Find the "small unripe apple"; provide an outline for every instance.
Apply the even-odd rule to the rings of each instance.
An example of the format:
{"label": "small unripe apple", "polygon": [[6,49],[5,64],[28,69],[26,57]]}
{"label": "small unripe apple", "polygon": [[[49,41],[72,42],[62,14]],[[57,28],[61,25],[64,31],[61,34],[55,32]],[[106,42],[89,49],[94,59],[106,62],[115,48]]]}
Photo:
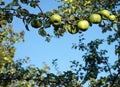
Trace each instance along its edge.
{"label": "small unripe apple", "polygon": [[103,10],[100,12],[103,18],[104,19],[108,18],[110,16],[110,12],[107,10]]}
{"label": "small unripe apple", "polygon": [[87,30],[89,26],[89,22],[86,20],[80,20],[77,25],[79,29],[83,30],[81,31],[86,31]]}
{"label": "small unripe apple", "polygon": [[110,21],[114,21],[116,18],[116,16],[114,15],[110,15],[109,18]]}
{"label": "small unripe apple", "polygon": [[101,16],[98,14],[92,14],[90,17],[90,22],[93,23],[97,23],[101,22]]}
{"label": "small unripe apple", "polygon": [[42,26],[42,22],[41,19],[33,19],[31,22],[31,26],[34,28],[38,28]]}
{"label": "small unripe apple", "polygon": [[51,16],[50,19],[53,25],[55,26],[59,26],[61,23],[61,16],[59,14],[55,14]]}

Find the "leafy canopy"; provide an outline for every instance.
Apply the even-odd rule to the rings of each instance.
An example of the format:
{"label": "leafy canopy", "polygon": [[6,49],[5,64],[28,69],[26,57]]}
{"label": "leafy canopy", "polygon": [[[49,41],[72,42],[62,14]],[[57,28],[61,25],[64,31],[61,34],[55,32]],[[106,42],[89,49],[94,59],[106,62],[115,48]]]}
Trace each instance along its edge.
{"label": "leafy canopy", "polygon": [[[89,82],[89,86],[92,87],[119,87],[120,85],[120,11],[119,7],[120,3],[120,0],[64,0],[55,0],[58,2],[62,2],[62,4],[56,9],[44,13],[41,8],[39,4],[41,2],[38,0],[10,0],[10,2],[0,0],[0,5],[0,86],[4,87],[9,86],[22,87],[20,86],[27,87],[32,87],[36,86],[45,87],[81,87],[87,82]],[[38,29],[38,34],[46,38],[47,41],[50,41],[50,37],[53,35],[46,31],[47,28],[53,27],[53,31],[55,36],[59,37],[64,36],[65,32],[69,32],[71,34],[79,34],[79,43],[77,44],[73,44],[73,48],[78,49],[82,52],[84,52],[84,55],[82,57],[84,61],[84,64],[80,64],[80,62],[76,60],[71,61],[71,70],[56,74],[47,72],[50,68],[50,67],[46,65],[41,69],[35,67],[30,65],[26,68],[25,69],[22,65],[28,61],[28,57],[22,60],[15,61],[13,60],[16,48],[14,46],[15,43],[20,41],[21,39],[24,40],[24,33],[23,31],[16,33],[13,29],[11,25],[15,17],[20,18],[18,19],[22,20],[25,25],[26,30],[30,31],[29,26],[30,25],[37,29]],[[87,43],[84,43],[85,38],[83,36],[83,32],[84,32],[81,27],[86,27],[83,25],[79,25],[79,21],[83,21],[81,20],[85,20],[89,23],[88,28],[88,30],[90,26],[94,26],[94,24],[98,25],[101,29],[102,34],[103,33],[108,33],[108,31],[113,32],[112,34],[108,34],[107,38],[93,40]],[[113,65],[109,64],[109,59],[111,58],[105,54],[107,54],[109,50],[103,49],[100,48],[100,46],[105,44],[107,41],[107,45],[112,45],[112,43],[116,42],[114,46],[114,53],[116,56],[115,60]],[[30,12],[29,9],[25,8],[23,5],[34,8],[34,9],[38,8],[39,12],[35,14]],[[101,21],[96,19],[96,16],[95,16],[91,18],[92,14],[98,14],[101,19]],[[53,64],[56,68],[57,70],[57,59],[52,61]],[[107,75],[102,77],[101,73],[107,73]],[[37,19],[35,20],[40,20],[41,21],[37,21],[34,25],[33,20]],[[60,16],[56,17],[52,16],[56,14]],[[99,74],[99,79],[98,77]]]}

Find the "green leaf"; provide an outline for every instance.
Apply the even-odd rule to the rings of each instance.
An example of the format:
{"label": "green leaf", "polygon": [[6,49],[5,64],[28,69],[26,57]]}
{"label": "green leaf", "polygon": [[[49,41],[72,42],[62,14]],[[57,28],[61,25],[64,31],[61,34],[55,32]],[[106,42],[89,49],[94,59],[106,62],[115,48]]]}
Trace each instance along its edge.
{"label": "green leaf", "polygon": [[44,29],[45,28],[49,28],[51,25],[50,20],[46,20],[43,24]]}
{"label": "green leaf", "polygon": [[29,11],[26,9],[17,9],[18,14],[22,15],[23,16],[28,16],[29,15]]}
{"label": "green leaf", "polygon": [[114,64],[112,67],[115,71],[117,68]]}
{"label": "green leaf", "polygon": [[47,17],[51,17],[53,15],[51,11],[50,13],[49,11],[45,13],[46,18]]}
{"label": "green leaf", "polygon": [[20,0],[22,4],[23,3],[24,4],[28,4],[29,2],[29,0]]}
{"label": "green leaf", "polygon": [[38,6],[38,2],[34,1],[31,1],[30,4],[31,7],[36,8]]}
{"label": "green leaf", "polygon": [[5,17],[5,21],[6,19],[8,23],[12,23],[13,18],[13,14],[8,11],[7,13],[6,11]]}
{"label": "green leaf", "polygon": [[38,30],[39,35],[43,36],[43,37],[47,36],[47,34],[45,30],[44,31],[43,27]]}
{"label": "green leaf", "polygon": [[0,5],[5,5],[5,2],[4,1],[0,1]]}
{"label": "green leaf", "polygon": [[29,31],[28,23],[27,25],[26,23],[25,28]]}
{"label": "green leaf", "polygon": [[19,6],[18,1],[19,0],[12,0],[14,1],[10,4],[13,6]]}

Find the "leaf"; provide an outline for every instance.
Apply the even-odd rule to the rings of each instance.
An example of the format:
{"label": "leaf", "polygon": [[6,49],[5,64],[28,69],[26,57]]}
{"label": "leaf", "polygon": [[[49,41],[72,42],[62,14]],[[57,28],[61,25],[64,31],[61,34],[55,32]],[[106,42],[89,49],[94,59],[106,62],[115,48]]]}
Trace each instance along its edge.
{"label": "leaf", "polygon": [[70,15],[70,21],[74,21],[75,19],[74,15]]}
{"label": "leaf", "polygon": [[12,0],[14,1],[10,4],[13,6],[19,6],[18,1],[19,0]]}
{"label": "leaf", "polygon": [[36,8],[38,6],[38,2],[34,1],[31,1],[30,4],[31,7]]}
{"label": "leaf", "polygon": [[20,0],[22,4],[23,3],[24,4],[28,4],[29,2],[29,0]]}
{"label": "leaf", "polygon": [[4,1],[0,1],[0,5],[5,5],[5,2]]}
{"label": "leaf", "polygon": [[39,35],[43,36],[43,37],[47,36],[47,34],[45,30],[44,31],[43,27],[38,30]]}
{"label": "leaf", "polygon": [[28,25],[28,23],[26,23],[26,18],[24,16],[23,21],[23,22],[25,26],[26,30],[30,31]]}
{"label": "leaf", "polygon": [[11,23],[13,19],[13,13],[12,15],[9,11],[7,13],[6,11],[5,17],[5,21],[6,19],[8,23]]}
{"label": "leaf", "polygon": [[29,11],[26,9],[20,9],[19,12],[22,16],[26,16],[29,15]]}
{"label": "leaf", "polygon": [[51,26],[50,20],[46,20],[43,24],[44,28],[47,28]]}
{"label": "leaf", "polygon": [[50,37],[46,37],[45,41],[50,42],[51,38]]}
{"label": "leaf", "polygon": [[26,30],[30,31],[27,23],[25,26]]}
{"label": "leaf", "polygon": [[32,18],[28,17],[30,18],[26,18],[25,22],[26,20],[26,24],[29,24],[31,22]]}
{"label": "leaf", "polygon": [[50,13],[49,11],[45,13],[46,17],[51,17],[53,15],[51,11]]}
{"label": "leaf", "polygon": [[112,67],[115,71],[117,68],[114,64]]}

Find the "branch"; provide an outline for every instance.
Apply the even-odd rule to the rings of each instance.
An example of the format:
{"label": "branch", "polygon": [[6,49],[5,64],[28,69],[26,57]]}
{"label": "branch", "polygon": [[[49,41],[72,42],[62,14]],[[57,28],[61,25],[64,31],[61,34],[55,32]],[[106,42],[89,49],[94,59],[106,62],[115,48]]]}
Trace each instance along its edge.
{"label": "branch", "polygon": [[118,71],[118,73],[113,80],[112,85],[111,83],[110,87],[114,87],[113,86],[117,80],[118,77],[120,73]]}
{"label": "branch", "polygon": [[37,5],[37,6],[43,15],[43,12],[39,5]]}
{"label": "branch", "polygon": [[111,68],[110,68],[109,64],[105,61],[106,66],[107,65],[110,75],[112,76]]}

